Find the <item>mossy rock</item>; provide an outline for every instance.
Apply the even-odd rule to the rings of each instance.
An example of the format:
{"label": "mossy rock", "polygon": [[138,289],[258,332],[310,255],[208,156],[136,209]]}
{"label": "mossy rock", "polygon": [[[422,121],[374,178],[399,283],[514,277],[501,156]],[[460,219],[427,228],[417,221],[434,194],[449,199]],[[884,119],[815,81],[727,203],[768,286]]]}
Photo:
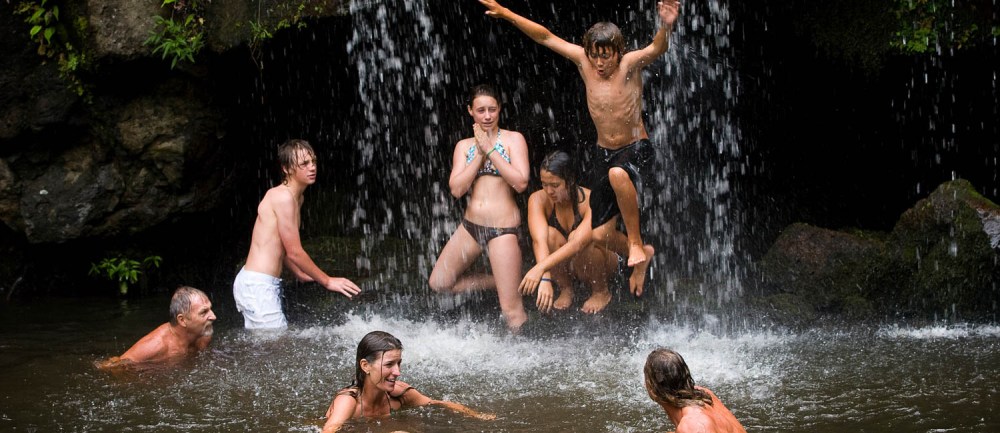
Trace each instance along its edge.
{"label": "mossy rock", "polygon": [[814,307],[806,298],[798,294],[786,293],[778,293],[755,299],[752,303],[753,307],[762,312],[765,319],[777,324],[787,326],[807,326],[814,322],[819,316]]}
{"label": "mossy rock", "polygon": [[797,223],[785,229],[759,264],[765,295],[784,293],[797,295],[819,312],[836,312],[842,310],[845,297],[857,296],[864,298],[869,294],[881,289],[881,285],[885,283],[880,276],[896,267],[886,253],[885,236],[878,233],[855,231],[837,231],[815,227],[807,224]]}
{"label": "mossy rock", "polygon": [[993,313],[998,296],[994,283],[1000,275],[997,252],[991,245],[991,239],[984,229],[984,218],[1000,215],[1000,207],[978,193],[967,180],[955,180],[941,185],[927,197],[905,212],[892,231],[893,254],[897,261],[911,270],[913,277],[908,285],[897,287],[898,292],[887,294],[898,301],[897,308],[903,310],[972,317]]}

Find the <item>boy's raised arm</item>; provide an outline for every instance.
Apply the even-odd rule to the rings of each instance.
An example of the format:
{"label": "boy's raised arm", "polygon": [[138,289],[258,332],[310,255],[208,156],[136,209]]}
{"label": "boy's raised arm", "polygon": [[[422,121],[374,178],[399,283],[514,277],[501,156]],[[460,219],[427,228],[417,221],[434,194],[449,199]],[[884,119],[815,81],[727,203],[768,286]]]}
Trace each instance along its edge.
{"label": "boy's raised arm", "polygon": [[654,35],[650,44],[642,49],[633,52],[628,54],[637,56],[636,63],[640,69],[646,66],[658,57],[666,52],[669,46],[669,37],[673,30],[674,24],[679,14],[680,0],[662,0],[657,3],[657,15],[660,22],[657,31]]}
{"label": "boy's raised arm", "polygon": [[585,60],[585,53],[583,47],[566,41],[555,35],[545,27],[519,15],[501,5],[494,0],[478,0],[483,6],[487,8],[486,15],[507,20],[533,40],[538,43],[579,64]]}

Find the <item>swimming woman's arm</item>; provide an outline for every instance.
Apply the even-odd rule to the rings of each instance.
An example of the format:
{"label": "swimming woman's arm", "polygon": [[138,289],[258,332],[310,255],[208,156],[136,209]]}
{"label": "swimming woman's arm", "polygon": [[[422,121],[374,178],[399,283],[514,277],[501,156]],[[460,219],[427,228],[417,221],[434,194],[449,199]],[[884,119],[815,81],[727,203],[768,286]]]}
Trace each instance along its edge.
{"label": "swimming woman's arm", "polygon": [[414,388],[398,380],[395,385],[397,389],[405,389],[399,397],[402,407],[417,407],[421,406],[432,405],[444,407],[450,410],[467,416],[485,420],[492,420],[496,418],[495,414],[483,413],[474,410],[462,404],[454,402],[442,400],[434,400],[424,395]]}
{"label": "swimming woman's arm", "polygon": [[353,416],[357,402],[356,398],[348,394],[338,394],[334,399],[326,414],[327,420],[322,429],[322,433],[331,433],[336,432]]}
{"label": "swimming woman's arm", "polygon": [[496,419],[496,415],[492,413],[487,413],[479,412],[462,404],[450,401],[436,400],[432,400],[427,404],[444,407],[454,412],[462,414],[466,416],[483,420],[492,420]]}

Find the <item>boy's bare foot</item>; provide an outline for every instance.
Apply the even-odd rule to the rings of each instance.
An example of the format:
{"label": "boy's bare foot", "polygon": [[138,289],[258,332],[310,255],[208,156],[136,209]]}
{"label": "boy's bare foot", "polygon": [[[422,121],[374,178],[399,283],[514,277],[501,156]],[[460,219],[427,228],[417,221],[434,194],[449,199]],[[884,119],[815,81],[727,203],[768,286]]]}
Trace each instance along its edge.
{"label": "boy's bare foot", "polygon": [[632,273],[629,279],[629,287],[632,294],[636,296],[641,296],[643,292],[643,287],[646,276],[646,272],[655,252],[654,248],[650,245],[646,245],[641,249],[643,249],[645,260],[635,265]]}
{"label": "boy's bare foot", "polygon": [[568,309],[571,305],[573,300],[574,294],[573,290],[568,287],[560,287],[560,293],[553,305],[554,308],[558,310],[564,310]]}
{"label": "boy's bare foot", "polygon": [[581,309],[582,312],[589,314],[595,314],[603,310],[608,305],[611,300],[611,294],[607,289],[602,291],[594,291],[591,296],[584,303]]}
{"label": "boy's bare foot", "polygon": [[630,243],[628,260],[627,261],[627,266],[632,267],[644,262],[648,263],[649,258],[648,256],[652,255],[646,253],[645,248],[649,246],[644,246],[640,244]]}

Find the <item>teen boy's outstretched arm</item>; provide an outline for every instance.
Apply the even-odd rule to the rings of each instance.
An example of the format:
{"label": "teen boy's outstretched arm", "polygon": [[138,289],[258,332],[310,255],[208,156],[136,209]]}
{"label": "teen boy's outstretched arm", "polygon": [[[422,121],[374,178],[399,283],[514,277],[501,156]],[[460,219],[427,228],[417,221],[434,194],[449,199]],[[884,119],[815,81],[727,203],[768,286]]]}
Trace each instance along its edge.
{"label": "teen boy's outstretched arm", "polygon": [[487,8],[486,15],[507,20],[533,40],[538,43],[571,60],[579,65],[586,60],[586,54],[583,47],[566,41],[555,35],[549,30],[543,26],[519,15],[501,5],[494,0],[477,0]]}
{"label": "teen boy's outstretched arm", "polygon": [[673,30],[674,24],[679,14],[680,0],[662,0],[657,3],[657,13],[660,25],[650,44],[642,49],[628,53],[623,60],[623,65],[627,65],[630,61],[634,61],[637,69],[641,69],[666,52],[669,46],[669,37]]}

